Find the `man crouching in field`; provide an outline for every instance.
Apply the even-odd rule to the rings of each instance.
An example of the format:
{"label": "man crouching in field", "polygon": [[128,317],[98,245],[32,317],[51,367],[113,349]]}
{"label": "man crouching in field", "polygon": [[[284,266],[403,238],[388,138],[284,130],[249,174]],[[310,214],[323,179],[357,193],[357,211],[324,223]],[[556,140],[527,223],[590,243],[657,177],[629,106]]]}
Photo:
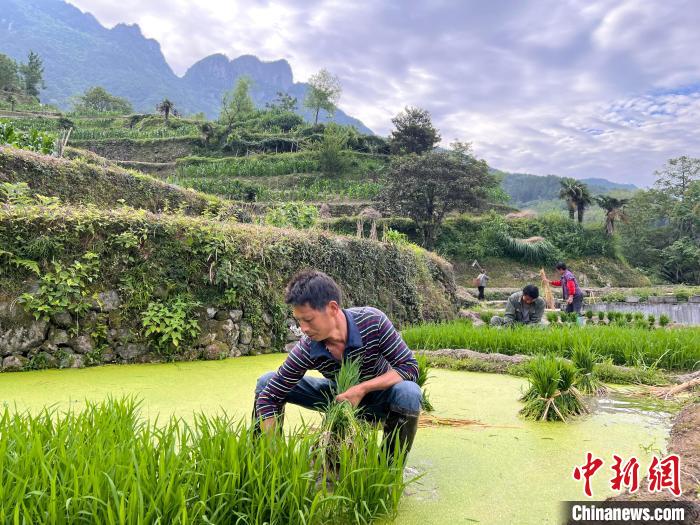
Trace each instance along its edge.
{"label": "man crouching in field", "polygon": [[545,310],[546,304],[543,298],[539,297],[539,290],[537,286],[530,284],[524,287],[522,291],[513,293],[509,298],[506,304],[505,313],[503,317],[495,316],[491,318],[490,323],[493,326],[512,326],[517,324],[532,325],[536,325],[540,323]]}
{"label": "man crouching in field", "polygon": [[[276,372],[267,373],[258,379],[255,392],[255,414],[263,429],[267,430],[281,424],[284,404],[288,402],[311,409],[322,410],[326,408],[336,375],[345,359],[358,360],[361,366],[360,383],[337,396],[336,400],[350,402],[353,406],[362,408],[361,416],[374,421],[384,421],[384,444],[394,444],[397,438],[407,454],[411,447],[417,430],[421,401],[421,391],[417,384],[418,366],[412,353],[385,314],[376,308],[369,307],[341,308],[341,290],[331,277],[320,271],[304,271],[297,274],[287,285],[285,302],[292,306],[293,314],[304,335],[289,353],[285,361]],[[319,370],[324,378],[304,376],[308,370]]]}

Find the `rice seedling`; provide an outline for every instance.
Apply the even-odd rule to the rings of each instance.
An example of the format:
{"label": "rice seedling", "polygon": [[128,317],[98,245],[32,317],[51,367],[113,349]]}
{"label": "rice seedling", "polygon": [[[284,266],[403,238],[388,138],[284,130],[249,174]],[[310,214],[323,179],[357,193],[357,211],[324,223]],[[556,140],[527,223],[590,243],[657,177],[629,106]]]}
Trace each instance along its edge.
{"label": "rice seedling", "polygon": [[127,523],[220,524],[262,523],[300,525],[334,523],[368,523],[395,515],[404,487],[402,468],[390,466],[382,452],[376,427],[357,435],[352,447],[342,444],[338,450],[339,475],[331,493],[325,483],[318,484],[316,466],[320,451],[313,447],[320,435],[306,426],[287,437],[279,433],[258,435],[250,428],[233,421],[227,416],[195,415],[192,425],[174,417],[161,424],[140,419],[137,404],[132,398],[88,404],[83,411],[60,413],[54,409],[44,409],[39,414],[13,413],[6,406],[0,418],[0,515],[14,523],[90,523],[121,524]]}
{"label": "rice seedling", "polygon": [[666,326],[670,323],[670,319],[668,315],[664,314],[661,314],[659,317],[659,324],[661,327],[665,327]]}
{"label": "rice seedling", "polygon": [[648,323],[650,328],[654,328],[656,323],[656,320],[654,315],[653,314],[649,314],[647,318]]}
{"label": "rice seedling", "polygon": [[557,324],[559,315],[555,312],[547,312],[546,317],[547,321],[551,324]]}
{"label": "rice seedling", "polygon": [[589,321],[593,319],[593,312],[591,310],[587,310],[585,314],[586,317]]}
{"label": "rice seedling", "polygon": [[607,389],[599,379],[596,374],[594,368],[598,357],[592,352],[590,343],[584,342],[578,342],[573,348],[571,359],[576,371],[576,376],[575,385],[581,392],[585,394],[602,396],[607,394]]}
{"label": "rice seedling", "polygon": [[628,323],[632,322],[632,321],[634,317],[632,312],[627,312],[625,315],[625,319],[626,319]]}
{"label": "rice seedling", "polygon": [[580,393],[574,385],[576,370],[572,364],[550,355],[539,355],[530,362],[528,376],[529,388],[522,398],[526,405],[519,411],[525,418],[543,421],[552,421],[559,420],[565,422],[572,417],[588,412]]}
{"label": "rice seedling", "polygon": [[534,330],[528,326],[516,326],[508,330],[499,330],[486,326],[475,327],[464,321],[412,326],[402,330],[402,335],[409,347],[416,349],[468,348],[476,351],[501,353],[509,355],[517,354],[536,355],[544,352],[566,357],[577,341],[583,338],[590,341],[592,351],[602,358],[610,357],[616,365],[636,366],[641,355],[647,362],[659,361],[659,367],[668,370],[693,370],[700,357],[700,328],[694,327],[651,331],[627,325],[620,327],[613,325],[591,325],[582,327],[560,326],[555,329],[543,329]]}
{"label": "rice seedling", "polygon": [[342,366],[336,377],[335,388],[323,417],[318,447],[322,454],[322,462],[323,470],[328,473],[336,473],[340,462],[340,452],[343,447],[352,448],[358,436],[366,430],[368,425],[359,418],[359,409],[345,401],[339,402],[335,400],[335,396],[346,391],[360,382],[360,363],[353,360],[344,360]]}
{"label": "rice seedling", "polygon": [[434,408],[429,399],[426,387],[425,387],[430,377],[430,365],[427,357],[423,354],[416,354],[415,356],[418,363],[418,370],[419,370],[417,382],[418,386],[421,387],[422,391],[421,406],[424,411],[429,412],[433,411]]}
{"label": "rice seedling", "polygon": [[605,317],[605,312],[601,311],[598,311],[597,314],[598,321],[600,322],[604,321]]}
{"label": "rice seedling", "polygon": [[483,311],[479,313],[480,320],[481,319],[485,324],[489,324],[492,317],[495,315],[493,311]]}

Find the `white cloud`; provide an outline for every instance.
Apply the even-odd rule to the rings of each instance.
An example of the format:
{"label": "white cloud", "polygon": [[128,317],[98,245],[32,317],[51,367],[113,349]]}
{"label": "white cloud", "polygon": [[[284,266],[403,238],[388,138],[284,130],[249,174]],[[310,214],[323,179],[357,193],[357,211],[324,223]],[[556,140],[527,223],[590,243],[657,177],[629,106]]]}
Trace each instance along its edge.
{"label": "white cloud", "polygon": [[700,5],[694,0],[671,0],[664,2],[639,2],[635,0],[546,0],[526,3],[519,0],[503,0],[499,2],[394,0],[343,2],[339,0],[250,0],[246,2],[200,1],[72,0],[75,5],[94,14],[104,25],[138,22],[146,36],[157,39],[174,71],[181,75],[193,62],[218,51],[230,57],[252,53],[265,60],[288,59],[298,82],[323,67],[340,76],[344,89],[341,107],[379,133],[388,134],[392,117],[408,104],[428,108],[447,145],[454,137],[473,142],[476,152],[494,166],[508,170],[578,176],[601,176],[620,181],[651,183],[653,173],[667,158],[682,154],[698,155],[700,102],[694,85],[700,85],[700,30]]}

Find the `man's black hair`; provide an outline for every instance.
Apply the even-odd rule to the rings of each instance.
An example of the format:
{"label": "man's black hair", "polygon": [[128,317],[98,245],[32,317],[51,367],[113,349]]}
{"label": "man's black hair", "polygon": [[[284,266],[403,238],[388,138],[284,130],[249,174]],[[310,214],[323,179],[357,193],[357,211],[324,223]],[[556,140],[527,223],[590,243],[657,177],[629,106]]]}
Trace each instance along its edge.
{"label": "man's black hair", "polygon": [[532,284],[527,284],[523,289],[523,295],[525,295],[533,299],[537,299],[539,296],[539,291],[538,287]]}
{"label": "man's black hair", "polygon": [[332,300],[341,305],[341,292],[340,288],[332,278],[323,272],[315,270],[303,270],[295,275],[288,284],[286,289],[285,302],[292,306],[301,306],[307,304],[316,310],[323,310]]}
{"label": "man's black hair", "polygon": [[567,268],[566,264],[565,263],[560,261],[561,262],[556,263],[555,268],[558,270],[566,270]]}

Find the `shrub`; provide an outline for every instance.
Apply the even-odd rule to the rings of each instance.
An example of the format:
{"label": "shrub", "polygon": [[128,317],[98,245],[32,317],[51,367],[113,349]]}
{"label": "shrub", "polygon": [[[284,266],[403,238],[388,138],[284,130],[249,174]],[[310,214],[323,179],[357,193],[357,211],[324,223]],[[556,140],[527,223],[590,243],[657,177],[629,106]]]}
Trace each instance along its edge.
{"label": "shrub", "polygon": [[199,303],[184,295],[179,295],[167,302],[155,301],[150,303],[143,314],[142,323],[146,336],[153,344],[159,353],[167,357],[171,357],[187,342],[195,338],[199,332],[199,325],[196,318],[190,316],[193,309],[199,306]]}
{"label": "shrub", "polygon": [[659,324],[661,327],[665,327],[666,326],[670,323],[670,319],[668,315],[664,314],[661,314],[659,318]]}
{"label": "shrub", "polygon": [[288,202],[276,206],[267,212],[264,219],[266,224],[278,227],[291,227],[299,229],[311,228],[318,222],[319,214],[318,209],[314,206],[296,202]]}

